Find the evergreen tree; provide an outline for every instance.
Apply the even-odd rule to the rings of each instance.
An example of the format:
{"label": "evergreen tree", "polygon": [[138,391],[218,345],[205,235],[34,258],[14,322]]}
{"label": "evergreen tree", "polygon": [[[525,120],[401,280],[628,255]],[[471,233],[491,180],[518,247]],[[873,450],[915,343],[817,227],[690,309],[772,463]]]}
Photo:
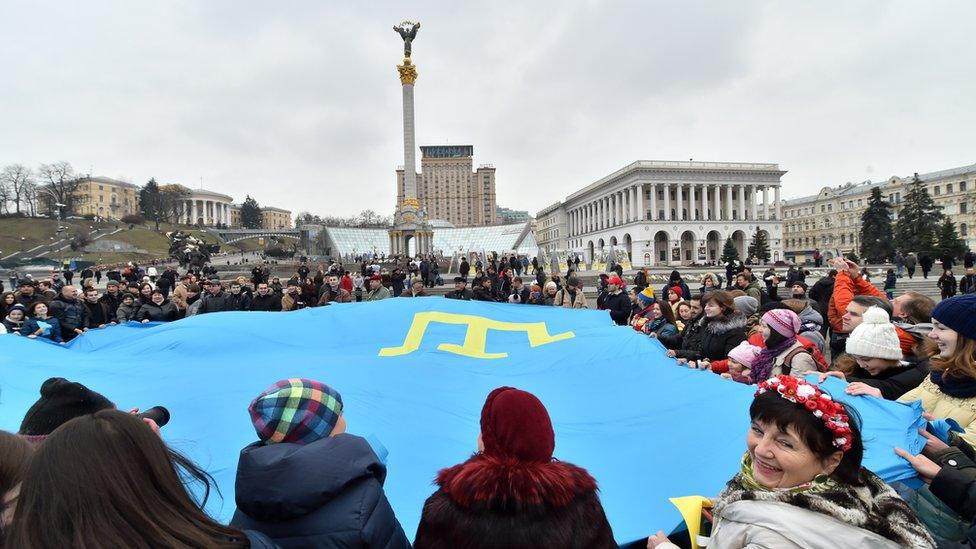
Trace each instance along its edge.
{"label": "evergreen tree", "polygon": [[936,205],[916,173],[911,183],[895,228],[895,240],[901,250],[919,253],[930,253],[935,249],[936,235],[944,218],[940,206]]}
{"label": "evergreen tree", "polygon": [[248,229],[261,229],[263,224],[261,209],[256,200],[247,195],[245,200],[242,204],[240,210],[240,218],[242,227]]}
{"label": "evergreen tree", "polygon": [[895,249],[893,237],[891,217],[891,205],[882,198],[880,187],[874,187],[871,192],[868,202],[868,206],[861,216],[860,243],[860,256],[870,263],[882,263],[893,258]]}
{"label": "evergreen tree", "polygon": [[728,237],[724,245],[721,260],[723,263],[727,263],[731,261],[740,260],[739,253],[737,248],[730,237]]}
{"label": "evergreen tree", "polygon": [[959,236],[954,222],[947,218],[939,229],[937,236],[937,247],[938,257],[943,257],[947,256],[955,259],[959,258],[968,251],[967,245]]}
{"label": "evergreen tree", "polygon": [[748,248],[748,258],[757,257],[762,263],[767,263],[770,258],[770,251],[767,233],[758,227]]}
{"label": "evergreen tree", "polygon": [[163,208],[161,191],[155,179],[151,178],[147,183],[140,191],[140,210],[144,220],[155,222],[155,230],[159,232],[159,225],[160,221],[163,216]]}

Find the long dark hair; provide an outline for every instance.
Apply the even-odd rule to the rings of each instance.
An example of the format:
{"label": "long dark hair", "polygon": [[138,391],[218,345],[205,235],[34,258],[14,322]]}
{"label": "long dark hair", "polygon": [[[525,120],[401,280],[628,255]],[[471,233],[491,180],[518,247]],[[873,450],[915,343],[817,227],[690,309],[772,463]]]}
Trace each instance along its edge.
{"label": "long dark hair", "polygon": [[[775,425],[781,431],[793,430],[819,460],[825,460],[839,450],[833,444],[834,435],[826,426],[822,420],[818,418],[802,404],[792,402],[784,398],[776,391],[768,391],[757,396],[752,402],[749,412],[752,420]],[[863,445],[859,427],[860,421],[853,409],[845,405],[845,411],[848,415],[851,432],[852,447],[844,453],[842,460],[830,476],[835,480],[850,485],[861,485],[860,469],[863,457]]]}
{"label": "long dark hair", "polygon": [[[116,410],[103,410],[96,413],[75,418],[55,430],[36,451],[26,470],[15,515],[7,541],[9,547],[72,547],[76,548],[189,547],[216,548],[249,547],[249,542],[240,531],[217,523],[202,511],[213,479],[186,458],[167,447],[153,431],[135,416]],[[204,484],[204,501],[198,502],[188,493],[187,486],[195,481]]]}
{"label": "long dark hair", "polygon": [[[7,493],[22,481],[30,457],[33,451],[33,447],[26,439],[5,431],[0,431],[0,514],[4,513],[6,509],[3,504],[3,499]],[[6,532],[4,527],[0,523],[0,547],[3,544]]]}

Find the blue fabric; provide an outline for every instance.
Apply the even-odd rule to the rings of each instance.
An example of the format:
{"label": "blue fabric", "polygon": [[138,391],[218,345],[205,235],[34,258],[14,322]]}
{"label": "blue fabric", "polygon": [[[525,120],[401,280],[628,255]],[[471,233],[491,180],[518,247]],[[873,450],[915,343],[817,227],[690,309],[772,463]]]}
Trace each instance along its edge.
{"label": "blue fabric", "polygon": [[[865,450],[863,466],[872,471],[886,482],[902,481],[913,487],[918,487],[921,483],[915,471],[907,462],[894,453],[894,447],[900,447],[914,454],[920,453],[925,444],[925,439],[917,430],[926,426],[927,422],[922,416],[923,410],[920,401],[901,403],[866,395],[852,396],[845,393],[847,383],[837,378],[829,377],[820,386],[828,392],[832,398],[853,408],[859,418]],[[806,375],[808,381],[816,384],[817,374]]]}
{"label": "blue fabric", "polygon": [[[627,542],[679,523],[681,518],[667,498],[692,494],[715,495],[738,470],[749,422],[748,409],[755,388],[725,380],[711,373],[674,365],[657,341],[626,327],[614,328],[607,312],[454,300],[434,297],[334,305],[286,313],[234,312],[200,315],[169,323],[129,324],[90,331],[64,347],[18,337],[0,337],[0,428],[15,431],[46,377],[65,376],[105,395],[123,409],[166,405],[173,417],[162,433],[168,442],[214,474],[224,498],[213,497],[207,510],[226,521],[234,511],[234,482],[239,450],[256,439],[246,406],[272,382],[289,377],[304,377],[328,383],[342,394],[349,433],[371,435],[389,450],[385,491],[408,537],[413,537],[426,498],[435,491],[432,482],[437,470],[466,460],[476,448],[481,407],[490,390],[506,384],[535,393],[549,409],[556,433],[556,457],[588,469],[599,482],[602,500],[618,541]],[[380,356],[380,349],[402,346],[415,315],[436,311],[514,323],[542,323],[549,336],[571,332],[571,337],[530,346],[526,331],[488,330],[485,353],[508,353],[505,358],[473,358],[456,354],[440,344],[463,346],[467,326],[431,322],[416,351],[396,356]],[[887,429],[866,428],[867,434],[886,438],[868,442],[868,463],[882,467],[881,475],[906,473],[891,450],[891,440],[917,452],[922,443],[910,444],[919,409],[889,402],[864,417],[894,424]]]}
{"label": "blue fabric", "polygon": [[965,429],[960,426],[957,421],[951,418],[947,418],[943,419],[938,419],[928,422],[927,431],[932,434],[949,445],[949,436],[950,432],[964,433]]}

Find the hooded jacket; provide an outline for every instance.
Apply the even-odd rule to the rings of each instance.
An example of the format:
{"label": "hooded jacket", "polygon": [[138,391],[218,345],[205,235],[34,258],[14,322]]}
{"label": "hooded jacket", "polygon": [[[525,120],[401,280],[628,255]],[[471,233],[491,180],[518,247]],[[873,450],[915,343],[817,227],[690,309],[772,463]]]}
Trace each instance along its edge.
{"label": "hooded jacket", "polygon": [[264,444],[255,443],[244,448],[240,455],[235,486],[237,509],[230,525],[240,529],[256,530],[268,536],[282,548],[349,547],[397,549],[411,547],[383,491],[386,469],[363,438],[348,434],[341,434],[303,445],[291,443]]}

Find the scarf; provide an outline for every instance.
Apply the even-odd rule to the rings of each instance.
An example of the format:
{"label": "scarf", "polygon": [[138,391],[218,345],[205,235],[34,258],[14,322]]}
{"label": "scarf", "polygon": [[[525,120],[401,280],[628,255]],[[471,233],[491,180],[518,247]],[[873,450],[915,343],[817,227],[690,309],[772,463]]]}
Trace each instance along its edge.
{"label": "scarf", "polygon": [[930,374],[930,378],[933,383],[937,385],[941,392],[951,397],[963,399],[967,399],[976,397],[976,379],[970,378],[963,378],[952,376],[943,377],[942,371],[932,370]]}
{"label": "scarf", "polygon": [[776,357],[794,345],[797,340],[795,335],[772,348],[768,347],[764,347],[754,361],[752,365],[752,378],[758,382],[764,381],[769,378]]}
{"label": "scarf", "polygon": [[859,477],[860,485],[851,485],[833,480],[824,475],[820,475],[810,482],[793,488],[771,490],[759,485],[752,474],[752,460],[747,451],[743,459],[740,473],[731,479],[719,496],[714,509],[716,518],[720,520],[724,509],[729,505],[741,501],[779,502],[830,517],[851,526],[869,531],[892,541],[903,547],[936,547],[931,536],[905,501],[898,496],[893,489],[872,473],[862,468]]}

